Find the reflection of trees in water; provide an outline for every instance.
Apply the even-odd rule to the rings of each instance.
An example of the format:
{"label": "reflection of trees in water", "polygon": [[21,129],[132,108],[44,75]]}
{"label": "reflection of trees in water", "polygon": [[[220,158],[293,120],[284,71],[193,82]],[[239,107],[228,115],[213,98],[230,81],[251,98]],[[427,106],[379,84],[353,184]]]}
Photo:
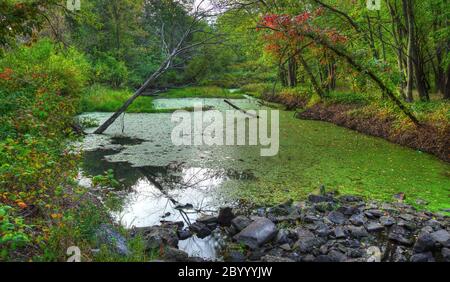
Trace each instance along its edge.
{"label": "reflection of trees in water", "polygon": [[133,196],[127,200],[131,201],[135,201],[134,196],[149,197],[153,199],[167,199],[166,203],[159,212],[163,220],[166,213],[170,213],[179,212],[184,221],[190,225],[190,218],[195,218],[197,213],[202,212],[211,212],[216,211],[214,207],[209,206],[212,196],[211,191],[227,179],[251,180],[255,178],[251,171],[245,171],[241,172],[233,169],[214,169],[189,167],[182,163],[171,163],[166,166],[154,166],[132,167],[130,163],[124,162],[109,162],[105,160],[105,156],[116,154],[118,150],[97,150],[84,152],[84,160],[82,168],[85,175],[91,175],[93,176],[102,174],[109,169],[113,169],[115,177],[128,189],[141,185],[142,180],[157,189],[144,189],[144,192],[140,191],[135,195],[126,195]]}

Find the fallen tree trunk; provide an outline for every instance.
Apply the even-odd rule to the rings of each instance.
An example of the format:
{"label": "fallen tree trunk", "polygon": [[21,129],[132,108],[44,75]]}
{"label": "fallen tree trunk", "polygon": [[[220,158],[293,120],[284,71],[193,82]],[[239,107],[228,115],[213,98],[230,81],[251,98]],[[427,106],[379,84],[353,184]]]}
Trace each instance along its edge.
{"label": "fallen tree trunk", "polygon": [[228,104],[235,109],[240,111],[245,114],[255,118],[259,118],[259,116],[248,112],[231,103],[231,102],[225,99],[224,102]]}

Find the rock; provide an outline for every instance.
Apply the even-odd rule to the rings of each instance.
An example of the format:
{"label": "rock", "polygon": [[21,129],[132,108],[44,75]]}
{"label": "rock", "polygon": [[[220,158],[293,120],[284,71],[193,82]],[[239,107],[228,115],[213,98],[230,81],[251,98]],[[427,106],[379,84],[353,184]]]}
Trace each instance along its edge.
{"label": "rock", "polygon": [[343,227],[339,226],[337,226],[334,231],[335,238],[339,239],[342,238],[346,238],[346,235]]}
{"label": "rock", "polygon": [[328,202],[332,202],[334,201],[333,197],[322,195],[309,195],[308,198],[309,202],[313,203]]}
{"label": "rock", "polygon": [[412,231],[413,231],[417,228],[416,224],[411,221],[407,221],[402,219],[400,219],[397,221],[397,225],[400,226],[404,227],[409,230]]}
{"label": "rock", "polygon": [[228,207],[226,207],[220,209],[218,217],[218,222],[220,226],[230,226],[231,224],[232,219],[236,218],[232,210],[232,208]]}
{"label": "rock", "polygon": [[291,248],[289,244],[287,243],[280,245],[280,248],[284,250],[285,251],[291,251]]}
{"label": "rock", "polygon": [[435,248],[435,241],[431,234],[427,233],[420,234],[415,244],[413,249],[415,253],[421,253],[434,250]]}
{"label": "rock", "polygon": [[211,235],[211,231],[206,225],[202,223],[197,221],[189,226],[189,230],[194,233],[201,239],[202,239],[210,235]]}
{"label": "rock", "polygon": [[384,226],[389,227],[395,224],[396,223],[395,219],[389,216],[381,216],[379,220],[380,220],[380,223]]}
{"label": "rock", "polygon": [[403,245],[409,246],[413,244],[413,243],[409,236],[407,231],[402,227],[397,225],[395,225],[391,227],[388,237],[391,240]]}
{"label": "rock", "polygon": [[246,259],[245,255],[241,252],[239,251],[233,250],[229,252],[226,257],[226,261],[231,262],[244,262]]}
{"label": "rock", "polygon": [[360,212],[359,208],[356,206],[342,206],[338,208],[337,211],[341,212],[345,215],[347,216],[351,216],[355,214]]}
{"label": "rock", "polygon": [[280,229],[277,234],[275,238],[275,243],[279,244],[280,245],[291,242],[290,241],[289,237],[289,232],[285,229]]}
{"label": "rock", "polygon": [[107,225],[102,223],[96,233],[97,238],[100,243],[100,244],[104,244],[108,246],[112,251],[122,256],[126,256],[130,255],[130,252],[128,248],[126,239],[120,234]]}
{"label": "rock", "polygon": [[434,219],[432,219],[428,220],[425,224],[427,226],[429,226],[435,230],[438,230],[442,228],[442,224],[438,221]]}
{"label": "rock", "polygon": [[316,230],[315,230],[318,236],[323,237],[327,237],[331,232],[330,228],[325,224],[321,222],[317,224]]}
{"label": "rock", "polygon": [[281,257],[273,256],[269,255],[265,255],[265,256],[261,258],[261,261],[266,262],[295,262],[295,260],[289,259],[291,258]]}
{"label": "rock", "polygon": [[233,227],[235,227],[238,232],[242,231],[244,229],[252,223],[252,220],[244,216],[236,216],[231,222]]}
{"label": "rock", "polygon": [[363,257],[364,253],[362,250],[358,249],[350,249],[347,253],[348,256],[352,258],[359,258]]}
{"label": "rock", "polygon": [[450,249],[448,248],[443,248],[441,251],[441,253],[442,257],[445,262],[450,262]]}
{"label": "rock", "polygon": [[298,250],[302,253],[310,253],[312,252],[314,248],[319,248],[324,242],[324,240],[320,238],[316,237],[311,233],[311,235],[307,235],[305,232],[305,235],[300,237],[294,245],[294,249]]}
{"label": "rock", "polygon": [[450,247],[450,236],[449,232],[443,229],[439,230],[430,234],[433,240],[438,243],[444,247]]}
{"label": "rock", "polygon": [[164,249],[163,256],[162,256],[164,260],[174,262],[183,262],[187,261],[188,257],[189,257],[187,253],[183,251],[176,248],[170,247]]}
{"label": "rock", "polygon": [[274,238],[277,232],[277,228],[273,222],[266,218],[259,218],[253,222],[240,232],[233,237],[237,241],[246,245],[253,249],[255,249]]}
{"label": "rock", "polygon": [[360,213],[359,214],[355,214],[350,217],[350,222],[355,225],[360,226],[364,225],[367,221],[367,218],[363,215],[365,214]]}
{"label": "rock", "polygon": [[331,250],[328,254],[328,255],[332,260],[334,262],[344,262],[348,259],[346,255],[340,252],[335,250]]}
{"label": "rock", "polygon": [[314,262],[316,258],[315,257],[314,255],[309,254],[304,256],[301,259],[302,262]]}
{"label": "rock", "polygon": [[178,236],[179,240],[185,240],[191,237],[192,235],[192,233],[187,229],[182,230],[178,231]]}
{"label": "rock", "polygon": [[362,198],[358,196],[349,195],[345,195],[339,198],[340,200],[341,201],[350,203],[351,202],[358,202],[362,201]]}
{"label": "rock", "polygon": [[178,243],[178,239],[177,228],[173,226],[171,227],[157,226],[148,227],[139,229],[138,232],[141,233],[146,242],[146,249],[149,250],[156,249],[163,245],[169,245],[167,246],[177,247]]}
{"label": "rock", "polygon": [[432,253],[431,252],[427,252],[425,253],[421,253],[415,254],[410,258],[410,262],[435,262],[435,260]]}
{"label": "rock", "polygon": [[160,221],[161,223],[161,227],[168,228],[174,228],[178,230],[181,230],[184,226],[184,222],[180,221],[173,222],[171,221]]}
{"label": "rock", "polygon": [[405,213],[401,213],[399,217],[407,221],[411,221],[414,220],[415,217],[412,215]]}
{"label": "rock", "polygon": [[383,231],[385,227],[380,224],[376,222],[370,222],[366,227],[366,229],[370,232],[376,232]]}
{"label": "rock", "polygon": [[214,223],[217,223],[218,221],[218,217],[210,215],[208,215],[197,219],[196,221],[202,223],[206,225]]}
{"label": "rock", "polygon": [[404,254],[406,253],[403,247],[398,247],[396,248],[391,260],[393,262],[408,262],[408,260]]}
{"label": "rock", "polygon": [[369,209],[371,210],[366,210],[364,213],[367,217],[372,219],[379,218],[384,215],[384,212],[380,210],[376,209]]}
{"label": "rock", "polygon": [[369,235],[364,226],[358,226],[360,227],[354,226],[349,226],[348,229],[353,238],[361,238],[369,236]]}
{"label": "rock", "polygon": [[346,219],[344,215],[340,212],[336,211],[333,211],[329,213],[327,217],[330,221],[336,224],[341,225],[345,223]]}
{"label": "rock", "polygon": [[401,202],[403,202],[406,198],[406,197],[405,193],[401,193],[403,192],[393,195],[393,198],[398,201]]}

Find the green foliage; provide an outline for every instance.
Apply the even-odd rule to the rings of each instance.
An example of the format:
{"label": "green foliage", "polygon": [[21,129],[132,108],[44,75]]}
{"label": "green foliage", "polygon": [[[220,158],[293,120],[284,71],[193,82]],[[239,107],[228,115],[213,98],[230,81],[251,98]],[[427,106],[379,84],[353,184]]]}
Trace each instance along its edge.
{"label": "green foliage", "polygon": [[120,185],[120,183],[115,179],[114,172],[112,169],[108,169],[110,170],[105,171],[103,175],[99,175],[95,176],[92,178],[93,184],[94,186],[109,187],[118,188]]}
{"label": "green foliage", "polygon": [[229,90],[225,89],[215,86],[203,86],[201,87],[189,87],[177,89],[172,89],[165,93],[159,95],[159,97],[166,98],[193,98],[197,97],[206,98],[220,98],[239,99],[244,98],[241,93],[231,92]]}
{"label": "green foliage", "polygon": [[334,104],[355,104],[364,105],[369,103],[370,102],[370,98],[366,95],[361,93],[351,92],[331,91],[326,94],[325,100],[329,103]]}
{"label": "green foliage", "polygon": [[[82,97],[81,106],[81,111],[84,112],[114,112],[120,108],[133,94],[131,90],[127,89],[112,89],[108,87],[97,84],[92,85]],[[133,103],[127,110],[127,112],[154,112],[153,105],[151,97],[138,97]]]}
{"label": "green foliage", "polygon": [[106,83],[114,87],[119,87],[124,85],[128,80],[129,73],[127,67],[123,61],[119,61],[115,58],[109,55],[104,55],[98,59],[96,64],[94,66],[94,78],[95,82],[102,83]]}
{"label": "green foliage", "polygon": [[13,214],[13,210],[10,206],[4,205],[0,203],[0,261],[5,260],[8,258],[10,252],[14,251],[19,248],[24,246],[31,241],[25,231],[30,227],[25,224],[23,218],[19,217],[15,217]]}

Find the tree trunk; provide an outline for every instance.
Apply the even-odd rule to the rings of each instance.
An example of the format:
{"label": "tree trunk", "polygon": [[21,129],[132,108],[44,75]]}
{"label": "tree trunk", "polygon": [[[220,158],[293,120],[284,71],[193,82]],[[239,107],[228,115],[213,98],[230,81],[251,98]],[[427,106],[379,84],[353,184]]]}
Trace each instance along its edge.
{"label": "tree trunk", "polygon": [[315,89],[317,94],[321,97],[324,97],[325,95],[324,91],[318,83],[310,67],[301,55],[298,55],[300,62],[310,78],[312,84]]}
{"label": "tree trunk", "polygon": [[402,0],[403,8],[404,15],[408,34],[407,65],[407,78],[406,82],[407,86],[406,93],[407,101],[410,102],[414,101],[413,92],[414,80],[414,76],[413,49],[414,35],[413,37],[414,26],[411,22],[409,14],[409,4],[410,0]]}

